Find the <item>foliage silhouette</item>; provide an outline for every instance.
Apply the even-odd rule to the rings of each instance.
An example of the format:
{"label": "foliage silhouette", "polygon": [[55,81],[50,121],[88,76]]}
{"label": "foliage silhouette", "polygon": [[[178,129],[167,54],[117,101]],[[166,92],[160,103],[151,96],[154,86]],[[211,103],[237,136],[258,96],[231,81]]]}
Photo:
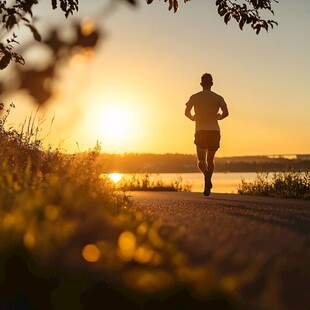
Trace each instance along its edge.
{"label": "foliage silhouette", "polygon": [[[267,32],[270,26],[272,29],[274,26],[279,24],[276,21],[262,18],[260,12],[263,10],[267,10],[274,16],[274,12],[272,8],[272,2],[278,3],[278,0],[244,0],[240,1],[236,0],[216,0],[215,5],[216,3],[218,14],[223,18],[226,25],[232,18],[236,20],[239,25],[239,28],[242,30],[245,24],[249,24],[256,32],[258,35],[263,27]],[[168,9],[177,12],[179,8],[179,0],[164,0],[164,2],[168,2],[169,5]],[[151,4],[154,0],[147,0],[147,4]],[[185,4],[191,0],[184,0]]]}
{"label": "foliage silhouette", "polygon": [[[33,23],[34,21],[34,16],[32,10],[34,6],[38,4],[38,0],[15,0],[12,5],[7,4],[7,0],[0,0],[0,6],[1,28],[8,32],[12,30],[15,26],[20,25],[22,21],[25,26],[29,28],[32,33],[35,40],[41,41],[41,36],[36,28]],[[12,43],[18,44],[15,33],[13,33],[12,38],[7,40],[7,44],[0,43],[0,55],[2,55],[0,62],[0,68],[1,70],[7,67],[12,60],[20,64],[24,64],[24,60],[22,56],[14,52]],[[64,12],[66,17],[78,10],[78,0],[59,0],[60,8]],[[57,0],[51,0],[53,9],[57,8]]]}
{"label": "foliage silhouette", "polygon": [[[241,30],[243,29],[244,25],[248,24],[259,34],[262,28],[267,31],[275,25],[277,25],[277,21],[261,18],[261,11],[268,11],[274,15],[272,7],[272,3],[278,3],[278,0],[216,0],[215,3],[217,7],[218,14],[223,18],[226,25],[232,19],[236,20]],[[33,7],[38,4],[38,0],[15,0],[13,5],[8,5],[6,0],[0,0],[0,28],[4,29],[7,33],[12,30],[15,26],[19,25],[23,22],[26,27],[30,29],[35,40],[40,41],[42,40],[41,36],[34,24],[35,18],[32,11]],[[18,44],[14,32],[11,39],[7,39],[7,43],[0,43],[0,70],[6,68],[12,60],[22,65],[25,62],[22,56],[14,52],[14,48],[13,43]],[[60,8],[64,13],[66,18],[78,11],[78,0],[51,0],[51,5],[53,10]],[[168,9],[177,12],[179,8],[179,0],[163,0],[169,3]],[[124,0],[135,7],[137,4],[136,0]],[[154,0],[146,0],[147,4],[151,4]],[[185,4],[191,0],[184,0]],[[114,2],[118,0],[110,0]]]}
{"label": "foliage silhouette", "polygon": [[[82,24],[75,22],[70,24],[71,31],[74,34],[71,39],[63,40],[61,37],[61,32],[57,26],[49,29],[49,33],[47,34],[45,39],[41,41],[41,47],[42,47],[49,51],[49,57],[44,66],[45,67],[34,67],[30,65],[23,67],[15,66],[10,74],[12,74],[16,83],[12,83],[5,85],[0,86],[3,89],[2,94],[6,93],[9,94],[13,93],[19,90],[26,90],[38,105],[44,105],[53,96],[53,85],[59,79],[58,73],[60,68],[73,57],[76,53],[88,55],[92,53],[104,35],[103,32],[94,25],[86,31],[87,24],[94,23],[91,21],[86,21]],[[33,45],[24,46],[24,52],[33,47]]]}

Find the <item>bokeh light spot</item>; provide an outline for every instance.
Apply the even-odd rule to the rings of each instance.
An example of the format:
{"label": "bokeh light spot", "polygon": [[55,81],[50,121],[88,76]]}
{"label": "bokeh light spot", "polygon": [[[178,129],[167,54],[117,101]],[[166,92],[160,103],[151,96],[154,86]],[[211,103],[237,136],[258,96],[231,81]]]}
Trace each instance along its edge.
{"label": "bokeh light spot", "polygon": [[137,234],[141,235],[145,235],[147,233],[148,229],[148,225],[144,223],[143,223],[139,225],[137,229]]}
{"label": "bokeh light spot", "polygon": [[29,248],[33,248],[35,244],[35,238],[32,232],[28,232],[24,234],[23,239],[23,240],[25,247]]}
{"label": "bokeh light spot", "polygon": [[220,282],[220,285],[223,290],[227,292],[232,292],[237,289],[238,284],[236,278],[232,276],[226,276],[228,277],[224,277]]}
{"label": "bokeh light spot", "polygon": [[46,205],[45,211],[45,215],[48,220],[53,221],[57,219],[59,215],[59,211],[57,206],[53,205],[48,205],[47,207]]}
{"label": "bokeh light spot", "polygon": [[135,260],[139,263],[143,264],[147,263],[151,260],[154,253],[154,252],[150,247],[146,246],[142,246],[138,248],[135,254]]}
{"label": "bokeh light spot", "polygon": [[85,260],[89,262],[97,262],[99,259],[101,255],[101,253],[99,249],[96,245],[92,244],[89,244],[85,246],[82,251],[82,255]]}
{"label": "bokeh light spot", "polygon": [[125,274],[124,280],[126,285],[139,291],[144,293],[151,294],[158,293],[166,290],[171,288],[174,284],[174,280],[173,276],[169,273],[165,271],[161,270],[131,270]]}
{"label": "bokeh light spot", "polygon": [[82,21],[81,26],[81,31],[84,36],[89,36],[96,31],[97,27],[95,21],[89,18],[86,18]]}
{"label": "bokeh light spot", "polygon": [[124,231],[120,236],[118,241],[119,251],[120,256],[122,260],[127,261],[131,260],[134,256],[136,249],[136,238],[134,234],[128,231]]}

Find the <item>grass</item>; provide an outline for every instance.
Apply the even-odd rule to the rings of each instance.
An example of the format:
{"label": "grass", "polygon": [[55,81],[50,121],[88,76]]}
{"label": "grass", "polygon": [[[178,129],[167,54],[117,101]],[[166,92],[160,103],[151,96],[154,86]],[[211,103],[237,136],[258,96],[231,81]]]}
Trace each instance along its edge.
{"label": "grass", "polygon": [[176,179],[169,182],[164,182],[161,177],[157,177],[149,173],[139,174],[126,175],[118,184],[118,188],[123,191],[174,191],[178,192],[181,191],[186,192],[190,192],[192,185],[190,184],[184,183],[182,177]]}
{"label": "grass", "polygon": [[239,194],[256,195],[262,196],[281,197],[285,198],[306,199],[310,199],[310,172],[305,172],[290,170],[286,171],[278,172],[271,174],[267,172],[265,173],[258,173],[256,180],[249,182],[244,180],[239,184],[238,191]]}
{"label": "grass", "polygon": [[[131,204],[108,177],[103,177],[95,164],[101,150],[99,144],[85,153],[66,155],[59,150],[43,149],[36,122],[33,118],[19,131],[6,127],[6,119],[15,105],[11,104],[8,108],[1,104],[2,115],[0,119],[0,309],[102,309],[112,302],[114,305],[131,309],[141,309],[141,305],[153,307],[160,300],[171,308],[187,303],[195,304],[201,298],[207,302],[215,296],[209,293],[217,287],[209,278],[204,269],[190,266],[185,255],[176,247],[177,233],[162,226],[161,222],[149,220]],[[149,176],[142,178],[142,189],[164,185],[148,183]],[[179,181],[173,184],[173,190],[184,190]],[[140,183],[136,180],[131,180],[130,189]]]}

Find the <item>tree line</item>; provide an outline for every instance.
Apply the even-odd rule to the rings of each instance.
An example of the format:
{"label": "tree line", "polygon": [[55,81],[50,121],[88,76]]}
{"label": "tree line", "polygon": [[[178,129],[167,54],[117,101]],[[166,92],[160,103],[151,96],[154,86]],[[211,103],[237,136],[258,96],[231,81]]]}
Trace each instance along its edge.
{"label": "tree line", "polygon": [[[196,156],[188,154],[141,154],[137,153],[121,155],[122,154],[108,154],[102,153],[97,160],[97,164],[100,170],[104,173],[118,172],[123,173],[194,173],[199,171],[196,165]],[[247,157],[236,157],[218,158],[215,160],[216,168],[216,172],[271,172],[292,170],[292,169],[300,171],[310,171],[310,160],[306,160],[279,158],[270,158],[266,156],[252,156]]]}

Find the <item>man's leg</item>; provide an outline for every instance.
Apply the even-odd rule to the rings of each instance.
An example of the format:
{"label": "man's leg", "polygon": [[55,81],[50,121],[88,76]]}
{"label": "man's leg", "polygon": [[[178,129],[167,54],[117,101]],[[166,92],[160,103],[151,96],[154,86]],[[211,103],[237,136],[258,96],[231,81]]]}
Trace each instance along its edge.
{"label": "man's leg", "polygon": [[212,186],[212,182],[211,180],[214,169],[214,159],[216,151],[209,151],[208,149],[207,156],[207,164],[208,170],[205,175],[205,186],[204,195],[209,196],[211,191]]}
{"label": "man's leg", "polygon": [[214,171],[214,159],[216,151],[212,151],[208,150],[207,155],[207,165],[208,169],[207,169],[211,175],[211,178]]}
{"label": "man's leg", "polygon": [[205,175],[208,169],[206,161],[206,155],[207,149],[201,148],[197,146],[196,147],[197,154],[198,164],[197,162],[198,167],[204,175]]}
{"label": "man's leg", "polygon": [[[206,161],[207,153],[207,149],[201,148],[197,146],[196,148],[197,152],[198,162],[198,167],[204,175],[204,179],[205,183],[204,188],[204,192],[203,192],[205,196],[209,196],[210,194],[210,190],[212,187],[211,178],[212,174],[208,171],[208,166]],[[213,165],[213,170],[214,168],[214,163]]]}

